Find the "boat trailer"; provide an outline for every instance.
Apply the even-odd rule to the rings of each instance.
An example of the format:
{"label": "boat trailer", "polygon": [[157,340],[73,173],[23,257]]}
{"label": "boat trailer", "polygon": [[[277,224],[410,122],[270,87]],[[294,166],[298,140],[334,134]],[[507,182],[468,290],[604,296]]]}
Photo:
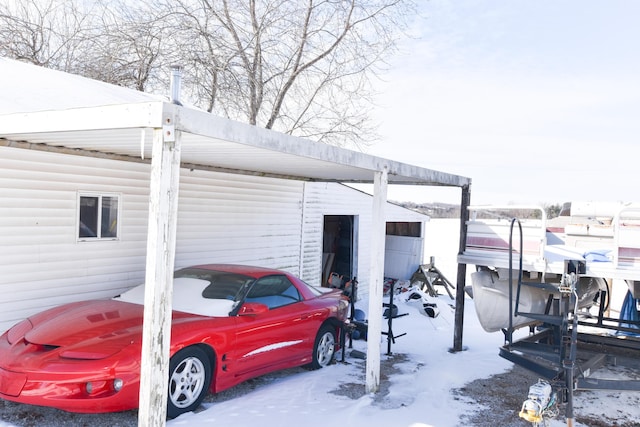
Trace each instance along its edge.
{"label": "boat trailer", "polygon": [[[519,413],[520,417],[532,423],[534,427],[546,425],[546,420],[559,415],[558,404],[565,403],[567,426],[574,427],[573,393],[577,390],[599,390],[640,391],[640,381],[628,379],[622,380],[599,379],[592,376],[598,369],[610,364],[622,365],[626,360],[640,359],[640,322],[610,318],[605,315],[608,290],[601,290],[598,299],[600,303],[597,315],[579,308],[577,285],[581,274],[586,272],[585,260],[565,260],[565,271],[559,284],[541,283],[524,281],[522,277],[522,228],[518,220],[514,219],[511,225],[511,235],[516,221],[520,229],[520,263],[517,269],[512,264],[513,245],[510,237],[509,283],[512,283],[513,273],[518,273],[514,296],[513,287],[509,287],[509,327],[502,329],[506,343],[499,349],[500,356],[538,375],[541,380],[532,385]],[[520,296],[524,287],[534,287],[550,291],[544,313],[520,311]],[[514,341],[514,317],[522,316],[534,320],[529,326],[529,335]]]}

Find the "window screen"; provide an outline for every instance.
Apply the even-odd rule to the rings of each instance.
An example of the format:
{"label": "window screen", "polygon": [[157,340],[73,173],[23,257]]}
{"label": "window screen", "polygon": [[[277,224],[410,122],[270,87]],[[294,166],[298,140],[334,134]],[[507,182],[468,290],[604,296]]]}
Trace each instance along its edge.
{"label": "window screen", "polygon": [[79,195],[78,232],[78,238],[83,239],[114,239],[118,237],[118,217],[119,197],[112,195]]}

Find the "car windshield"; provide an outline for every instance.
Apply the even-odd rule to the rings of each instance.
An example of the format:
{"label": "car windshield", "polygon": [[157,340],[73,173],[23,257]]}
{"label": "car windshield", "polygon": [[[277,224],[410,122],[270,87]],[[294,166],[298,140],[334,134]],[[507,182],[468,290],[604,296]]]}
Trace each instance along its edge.
{"label": "car windshield", "polygon": [[244,292],[247,288],[255,279],[249,276],[233,273],[194,268],[186,268],[176,272],[174,278],[193,278],[207,281],[209,284],[202,292],[202,297],[209,299],[224,299],[234,301],[239,301],[242,297]]}

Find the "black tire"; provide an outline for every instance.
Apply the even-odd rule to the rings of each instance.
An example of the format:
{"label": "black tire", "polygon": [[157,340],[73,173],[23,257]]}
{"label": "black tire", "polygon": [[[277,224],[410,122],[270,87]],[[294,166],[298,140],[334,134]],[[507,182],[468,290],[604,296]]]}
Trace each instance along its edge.
{"label": "black tire", "polygon": [[188,347],[176,353],[170,360],[169,373],[167,415],[170,418],[174,418],[186,412],[192,411],[199,407],[202,401],[208,392],[212,378],[212,368],[210,359],[203,350],[197,347]]}
{"label": "black tire", "polygon": [[320,329],[315,339],[312,357],[312,362],[308,365],[310,369],[320,369],[332,363],[335,354],[336,342],[336,334],[335,329],[327,325],[323,325]]}

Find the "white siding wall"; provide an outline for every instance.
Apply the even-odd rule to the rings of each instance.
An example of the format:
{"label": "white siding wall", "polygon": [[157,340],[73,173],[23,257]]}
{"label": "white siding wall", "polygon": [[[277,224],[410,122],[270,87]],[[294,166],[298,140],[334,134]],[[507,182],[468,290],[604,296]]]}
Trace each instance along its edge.
{"label": "white siding wall", "polygon": [[369,267],[370,263],[368,250],[370,243],[372,197],[340,184],[332,183],[306,183],[305,188],[302,245],[303,249],[302,258],[303,269],[299,276],[308,283],[317,286],[321,285],[324,216],[329,215],[351,215],[355,217],[354,226],[356,234],[356,252],[355,256],[357,260],[355,275],[360,283],[367,284],[369,280]]}
{"label": "white siding wall", "polygon": [[[0,332],[33,313],[70,301],[111,297],[144,280],[149,181],[149,166],[145,164],[5,147],[0,147]],[[310,284],[319,285],[321,276],[323,225],[323,215],[353,215],[356,219],[356,274],[361,284],[360,295],[366,295],[369,281],[371,218],[372,199],[369,195],[337,183],[313,183],[182,169],[181,173],[177,239],[176,267],[205,263],[241,263],[284,269],[298,275]],[[116,193],[120,195],[120,235],[117,241],[76,241],[78,192]],[[387,221],[424,221],[426,217],[393,205],[388,205]]]}
{"label": "white siding wall", "polygon": [[[43,309],[71,301],[110,297],[144,280],[149,180],[149,165],[5,147],[0,147],[0,332],[21,319]],[[178,222],[176,266],[218,262],[243,263],[280,268],[299,274],[299,265],[302,201],[302,182],[186,170],[182,169]],[[76,242],[77,199],[79,191],[116,193],[120,195],[120,238],[116,241]]]}
{"label": "white siding wall", "polygon": [[198,171],[182,170],[180,192],[177,238],[176,267],[205,263],[234,263],[256,265],[286,270],[295,274],[299,274],[299,264],[303,185],[301,181],[284,180]]}
{"label": "white siding wall", "polygon": [[[4,147],[0,147],[0,330],[4,330],[12,323],[42,309],[70,301],[110,296],[143,279],[146,243],[148,176],[147,166],[143,165]],[[105,241],[77,242],[77,209],[78,191],[120,193],[122,207],[120,221],[122,238],[117,241]]]}

